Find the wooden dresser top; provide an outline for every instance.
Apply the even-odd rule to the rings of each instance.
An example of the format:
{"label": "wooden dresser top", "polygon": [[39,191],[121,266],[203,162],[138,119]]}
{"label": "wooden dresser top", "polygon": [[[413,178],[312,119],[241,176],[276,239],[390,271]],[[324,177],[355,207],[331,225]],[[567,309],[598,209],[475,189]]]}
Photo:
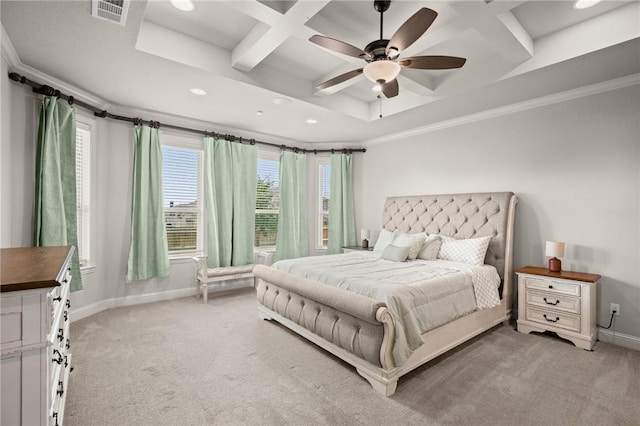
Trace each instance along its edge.
{"label": "wooden dresser top", "polygon": [[534,266],[526,266],[515,270],[516,273],[537,275],[546,277],[573,280],[593,283],[598,281],[601,277],[600,275],[594,274],[571,271],[565,271],[553,272],[548,269]]}
{"label": "wooden dresser top", "polygon": [[64,277],[65,271],[70,262],[74,248],[70,246],[62,246],[58,247],[33,247],[0,249],[0,291],[5,292],[43,288],[58,286]]}

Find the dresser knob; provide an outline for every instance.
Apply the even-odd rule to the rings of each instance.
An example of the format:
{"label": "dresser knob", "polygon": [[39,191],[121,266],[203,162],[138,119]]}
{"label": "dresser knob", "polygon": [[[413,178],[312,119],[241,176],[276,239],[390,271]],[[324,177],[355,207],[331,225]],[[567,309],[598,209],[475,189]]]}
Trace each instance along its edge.
{"label": "dresser knob", "polygon": [[553,289],[553,285],[549,284],[548,287],[549,289]]}

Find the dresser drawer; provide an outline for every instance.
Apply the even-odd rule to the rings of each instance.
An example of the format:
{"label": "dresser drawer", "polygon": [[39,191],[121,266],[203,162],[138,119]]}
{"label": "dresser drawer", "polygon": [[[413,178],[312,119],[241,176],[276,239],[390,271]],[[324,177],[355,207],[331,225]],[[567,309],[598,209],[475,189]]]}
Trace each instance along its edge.
{"label": "dresser drawer", "polygon": [[543,308],[558,310],[579,315],[581,311],[581,300],[580,298],[568,296],[546,291],[538,291],[527,289],[526,292],[526,304],[537,306]]}
{"label": "dresser drawer", "polygon": [[525,277],[525,288],[530,289],[543,290],[547,292],[553,293],[570,295],[580,297],[581,293],[581,287],[579,284],[575,284],[568,282],[558,281],[551,279],[542,279],[529,277]]}
{"label": "dresser drawer", "polygon": [[531,321],[543,324],[547,327],[554,327],[569,330],[580,333],[580,317],[578,316],[558,311],[543,309],[538,309],[527,305],[526,310],[525,319]]}

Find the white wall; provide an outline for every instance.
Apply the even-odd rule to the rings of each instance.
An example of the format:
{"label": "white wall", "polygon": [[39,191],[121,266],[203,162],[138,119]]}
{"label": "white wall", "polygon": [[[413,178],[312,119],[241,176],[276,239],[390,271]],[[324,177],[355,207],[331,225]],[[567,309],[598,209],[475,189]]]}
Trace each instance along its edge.
{"label": "white wall", "polygon": [[368,147],[356,179],[356,206],[358,213],[358,228],[379,229],[384,201],[386,196],[491,191],[514,191],[519,198],[516,219],[514,268],[527,265],[545,266],[544,240],[566,241],[567,247],[562,269],[588,272],[603,275],[598,292],[598,323],[607,325],[609,321],[609,303],[621,304],[621,315],[616,319],[615,328],[617,332],[640,338],[640,132],[638,112],[640,108],[640,86],[631,87],[432,132],[419,136]]}

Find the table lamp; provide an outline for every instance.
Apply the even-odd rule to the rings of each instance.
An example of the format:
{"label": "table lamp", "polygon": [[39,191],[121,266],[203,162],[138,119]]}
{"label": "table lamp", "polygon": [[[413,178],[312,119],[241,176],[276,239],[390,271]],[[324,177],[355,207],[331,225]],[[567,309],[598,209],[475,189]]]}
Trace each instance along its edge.
{"label": "table lamp", "polygon": [[561,261],[559,258],[564,257],[565,244],[564,242],[546,241],[546,247],[545,252],[546,256],[552,256],[549,260],[549,270],[553,272],[561,272]]}
{"label": "table lamp", "polygon": [[367,247],[368,249],[368,241],[370,234],[368,229],[361,229],[361,233],[362,247],[366,249]]}

